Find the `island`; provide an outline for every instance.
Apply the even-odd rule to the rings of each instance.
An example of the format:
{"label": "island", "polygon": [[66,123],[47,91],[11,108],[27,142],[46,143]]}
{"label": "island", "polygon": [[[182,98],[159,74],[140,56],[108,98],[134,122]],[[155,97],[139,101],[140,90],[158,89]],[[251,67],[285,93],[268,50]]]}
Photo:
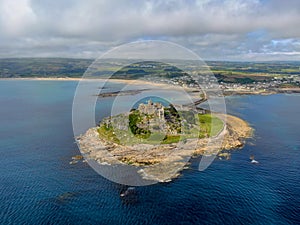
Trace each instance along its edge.
{"label": "island", "polygon": [[89,160],[93,160],[104,165],[115,165],[120,164],[133,166],[139,168],[140,175],[145,179],[156,180],[159,182],[167,182],[180,175],[180,170],[184,169],[186,164],[186,159],[192,156],[209,155],[218,155],[219,158],[230,158],[229,150],[241,148],[244,145],[245,139],[252,135],[252,129],[248,123],[234,116],[221,114],[198,108],[196,112],[188,109],[178,110],[170,103],[149,99],[138,104],[128,112],[105,118],[95,127],[90,128],[83,134],[76,138],[81,151],[85,158]]}

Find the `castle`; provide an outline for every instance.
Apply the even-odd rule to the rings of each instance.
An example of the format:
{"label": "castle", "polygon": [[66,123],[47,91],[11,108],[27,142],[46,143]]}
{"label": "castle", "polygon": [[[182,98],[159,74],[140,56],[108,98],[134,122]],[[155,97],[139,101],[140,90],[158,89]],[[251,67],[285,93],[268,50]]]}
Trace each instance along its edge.
{"label": "castle", "polygon": [[141,103],[138,108],[139,112],[142,113],[150,115],[154,115],[154,116],[159,118],[160,119],[164,119],[164,108],[162,104],[160,103],[154,103],[150,100],[148,100],[147,104]]}
{"label": "castle", "polygon": [[165,108],[161,103],[157,102],[153,103],[152,100],[148,100],[147,104],[142,103],[140,104],[139,105],[137,110],[142,114],[142,119],[137,125],[138,127],[149,130],[153,132],[157,132],[159,131],[166,134],[171,135],[177,135],[178,133],[178,129],[174,128],[177,124],[177,122],[173,121],[168,122],[165,117],[165,113],[168,112],[170,115],[169,108]]}

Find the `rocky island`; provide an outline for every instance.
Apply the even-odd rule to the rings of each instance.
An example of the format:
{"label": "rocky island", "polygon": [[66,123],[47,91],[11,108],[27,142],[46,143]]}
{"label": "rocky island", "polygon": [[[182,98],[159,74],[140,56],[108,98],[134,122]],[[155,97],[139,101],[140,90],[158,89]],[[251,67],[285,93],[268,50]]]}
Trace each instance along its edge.
{"label": "rocky island", "polygon": [[160,102],[155,102],[150,99],[146,102],[140,103],[128,113],[123,113],[103,119],[97,127],[90,128],[84,134],[77,138],[82,154],[89,160],[93,160],[100,164],[107,165],[128,165],[139,168],[138,171],[144,179],[156,180],[160,182],[166,182],[179,175],[179,171],[183,169],[188,160],[191,156],[206,155],[218,155],[227,159],[230,155],[225,151],[242,147],[245,139],[251,136],[252,129],[245,121],[233,116],[215,113],[204,110],[195,111],[187,110],[178,110],[171,104],[164,104]]}

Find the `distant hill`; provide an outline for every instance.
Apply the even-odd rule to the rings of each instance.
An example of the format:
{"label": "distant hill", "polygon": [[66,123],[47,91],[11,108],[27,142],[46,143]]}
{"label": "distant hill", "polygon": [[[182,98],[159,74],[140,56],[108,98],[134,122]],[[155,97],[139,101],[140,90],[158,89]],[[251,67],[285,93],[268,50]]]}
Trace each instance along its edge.
{"label": "distant hill", "polygon": [[[7,59],[0,59],[0,78],[39,77],[81,77],[94,60],[92,59],[55,58],[11,58]],[[288,75],[300,75],[300,62],[237,62],[215,61],[206,62],[219,81],[234,83],[250,83],[256,81],[266,81],[277,75],[283,76]],[[148,61],[150,62],[142,62],[128,66],[116,72],[112,78],[117,78],[136,79],[141,76],[145,76],[154,74],[159,77],[172,78],[184,75],[185,73],[176,67],[157,62],[154,67],[154,62]],[[97,70],[98,75],[107,74],[107,72],[116,71],[117,66],[118,64],[112,60],[105,62],[110,71],[101,71],[101,69]],[[188,71],[189,63],[185,61],[184,66]]]}
{"label": "distant hill", "polygon": [[87,68],[94,60],[88,59],[81,59],[59,58],[12,58],[8,59],[0,59],[0,78],[36,77],[81,77]]}

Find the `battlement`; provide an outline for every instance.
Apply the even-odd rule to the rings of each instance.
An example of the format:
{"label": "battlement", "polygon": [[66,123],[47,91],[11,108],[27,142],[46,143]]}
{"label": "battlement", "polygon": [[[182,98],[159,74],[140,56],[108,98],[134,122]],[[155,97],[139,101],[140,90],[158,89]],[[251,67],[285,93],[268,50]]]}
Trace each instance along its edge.
{"label": "battlement", "polygon": [[152,100],[148,100],[147,104],[141,103],[138,108],[139,112],[142,113],[150,115],[152,115],[156,116],[161,119],[162,118],[164,117],[164,106],[160,103],[153,103]]}

